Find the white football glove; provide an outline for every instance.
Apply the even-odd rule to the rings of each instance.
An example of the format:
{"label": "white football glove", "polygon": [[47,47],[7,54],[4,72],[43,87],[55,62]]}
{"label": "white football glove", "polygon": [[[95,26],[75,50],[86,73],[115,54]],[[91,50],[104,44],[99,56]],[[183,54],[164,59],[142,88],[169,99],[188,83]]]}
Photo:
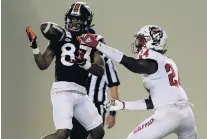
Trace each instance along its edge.
{"label": "white football glove", "polygon": [[109,110],[110,111],[114,111],[123,110],[125,107],[125,103],[117,99],[110,99],[106,105],[105,103],[105,108]]}

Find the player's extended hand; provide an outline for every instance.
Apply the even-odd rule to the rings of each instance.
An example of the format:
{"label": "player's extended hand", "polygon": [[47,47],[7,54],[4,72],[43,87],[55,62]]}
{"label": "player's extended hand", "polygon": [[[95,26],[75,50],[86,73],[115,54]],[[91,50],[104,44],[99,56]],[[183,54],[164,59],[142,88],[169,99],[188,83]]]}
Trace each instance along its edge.
{"label": "player's extended hand", "polygon": [[78,50],[77,54],[76,54],[74,59],[72,59],[72,63],[73,62],[77,64],[82,67],[83,66],[85,65],[87,60],[84,58],[84,53],[80,50]]}
{"label": "player's extended hand", "polygon": [[109,114],[107,117],[106,122],[107,127],[108,129],[112,128],[115,124],[116,120],[116,116],[113,116]]}
{"label": "player's extended hand", "polygon": [[125,103],[117,99],[110,99],[106,105],[105,103],[105,108],[109,110],[110,111],[114,111],[123,110],[125,107]]}
{"label": "player's extended hand", "polygon": [[94,34],[86,33],[88,34],[84,34],[81,36],[80,36],[76,38],[81,42],[79,43],[84,43],[90,47],[95,48],[96,48],[99,43],[99,41],[97,41]]}
{"label": "player's extended hand", "polygon": [[30,42],[30,46],[32,49],[36,49],[37,47],[37,42],[36,41],[37,37],[34,32],[35,31],[31,30],[29,26],[26,27],[26,32],[28,36],[28,38]]}

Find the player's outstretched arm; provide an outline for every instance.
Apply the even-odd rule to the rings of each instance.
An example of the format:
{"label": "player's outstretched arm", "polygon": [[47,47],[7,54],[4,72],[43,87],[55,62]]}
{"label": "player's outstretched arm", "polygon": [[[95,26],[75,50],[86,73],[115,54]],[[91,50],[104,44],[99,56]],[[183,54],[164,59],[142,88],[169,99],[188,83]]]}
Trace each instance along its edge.
{"label": "player's outstretched arm", "polygon": [[150,98],[146,99],[145,99],[134,101],[123,101],[124,105],[124,109],[129,110],[147,110],[155,108],[154,107],[152,102]]}
{"label": "player's outstretched arm", "polygon": [[151,74],[156,72],[158,68],[157,62],[155,60],[149,59],[135,59],[131,57],[129,57],[125,55],[120,51],[105,44],[96,40],[93,35],[89,34],[85,34],[85,35],[79,38],[79,40],[85,43],[89,46],[95,48],[104,54],[111,59],[117,62],[118,62],[123,65],[129,70],[135,73],[143,74],[143,73],[147,74]]}
{"label": "player's outstretched arm", "polygon": [[135,101],[123,101],[116,99],[111,99],[109,103],[110,106],[108,106],[110,111],[126,110],[147,110],[152,109],[154,108],[151,98],[149,97],[148,99],[144,99]]}
{"label": "player's outstretched arm", "polygon": [[131,57],[129,57],[125,55],[123,55],[122,60],[121,58],[120,64],[124,65],[127,69],[135,73],[144,74],[152,74],[156,72],[158,68],[157,62],[155,60],[151,59],[135,59]]}

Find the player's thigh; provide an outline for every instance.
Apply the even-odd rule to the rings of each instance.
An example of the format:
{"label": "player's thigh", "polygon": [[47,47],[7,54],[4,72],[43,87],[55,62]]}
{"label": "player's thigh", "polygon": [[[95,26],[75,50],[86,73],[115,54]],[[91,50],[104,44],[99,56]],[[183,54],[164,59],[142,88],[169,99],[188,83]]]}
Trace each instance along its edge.
{"label": "player's thigh", "polygon": [[178,129],[176,133],[179,138],[180,139],[186,139],[188,138],[193,139],[197,139],[197,133],[195,123],[194,115],[192,111],[191,107],[186,107],[186,108],[182,110],[183,116],[184,116],[180,123],[179,129]]}
{"label": "player's thigh", "polygon": [[103,121],[101,116],[99,114],[97,109],[93,103],[92,102],[86,94],[85,96],[83,96],[79,102],[74,108],[74,117],[84,126],[87,131],[91,130],[97,127],[102,124]]}
{"label": "player's thigh", "polygon": [[73,117],[72,121],[73,125],[73,127],[70,134],[70,139],[87,139],[87,138],[89,134],[89,132],[77,121],[79,120],[77,120]]}
{"label": "player's thigh", "polygon": [[73,94],[69,92],[57,89],[53,89],[51,92],[51,98],[53,110],[53,118],[56,130],[57,129],[72,129],[72,123],[73,111],[73,107],[74,103]]}
{"label": "player's thigh", "polygon": [[159,116],[153,115],[144,121],[138,126],[136,127],[134,131],[131,132],[127,138],[128,139],[160,139],[174,132],[174,131],[178,125],[179,124],[175,123],[179,121],[173,121],[173,119],[164,119],[166,118],[160,119],[160,117]]}

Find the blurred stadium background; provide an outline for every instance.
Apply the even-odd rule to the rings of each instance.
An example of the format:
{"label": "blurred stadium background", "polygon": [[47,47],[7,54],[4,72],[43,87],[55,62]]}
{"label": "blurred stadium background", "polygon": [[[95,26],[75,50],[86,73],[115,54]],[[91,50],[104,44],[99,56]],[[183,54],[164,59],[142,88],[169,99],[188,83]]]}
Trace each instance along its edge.
{"label": "blurred stadium background", "polygon": [[[47,42],[40,32],[39,27],[40,23],[47,21],[55,22],[64,26],[64,14],[68,7],[75,1],[69,0],[2,0],[2,95],[2,139],[40,139],[40,137],[54,131],[49,90],[54,78],[54,64],[46,71],[41,71],[36,67],[25,31],[26,25],[29,25],[37,34],[41,50],[44,51]],[[131,56],[130,46],[133,40],[133,35],[143,26],[147,24],[156,24],[164,28],[167,33],[169,38],[168,45],[168,55],[174,59],[178,66],[181,76],[181,82],[188,94],[189,100],[195,104],[194,110],[198,133],[200,139],[206,139],[206,120],[207,112],[206,107],[207,87],[206,82],[207,76],[206,53],[207,51],[206,40],[207,24],[206,11],[207,0],[181,0],[167,1],[159,0],[155,1],[127,0],[123,1],[115,0],[82,0],[89,4],[95,14],[94,17],[95,28],[98,33],[105,37],[107,43]],[[138,111],[123,111],[118,113],[117,117],[116,126],[110,130],[106,129],[105,139],[125,139],[127,136],[138,124],[151,115],[151,111],[146,112]],[[125,100],[133,100],[140,99],[148,95],[143,88],[140,76],[129,72],[120,65],[116,64],[119,74],[121,82],[120,91],[120,99]],[[174,134],[165,139],[175,139]]]}

